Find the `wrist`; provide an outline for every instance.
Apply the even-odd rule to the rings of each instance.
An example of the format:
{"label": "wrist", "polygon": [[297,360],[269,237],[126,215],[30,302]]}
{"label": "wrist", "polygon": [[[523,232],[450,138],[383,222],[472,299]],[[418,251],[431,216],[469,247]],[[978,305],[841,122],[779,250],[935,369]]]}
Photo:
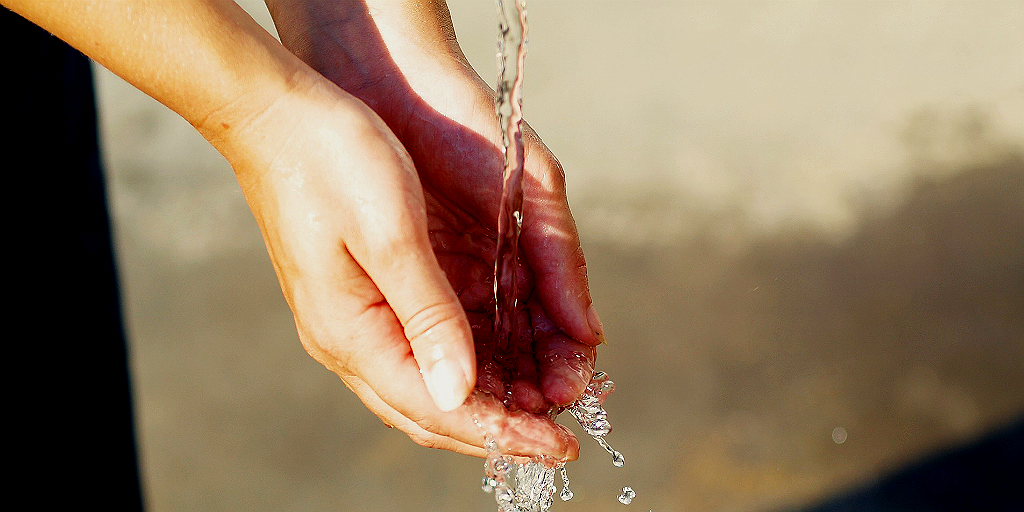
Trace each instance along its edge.
{"label": "wrist", "polygon": [[294,74],[286,84],[273,87],[262,87],[230,108],[217,112],[204,123],[203,135],[231,164],[247,196],[247,186],[259,181],[274,180],[271,176],[282,172],[306,171],[295,163],[322,157],[325,149],[317,145],[336,143],[340,140],[359,140],[388,129],[367,106],[308,67],[303,65],[304,71]]}
{"label": "wrist", "polygon": [[456,40],[447,6],[443,0],[266,0],[283,44],[310,66],[344,89],[371,103],[374,96],[387,96],[397,88],[404,86],[404,70],[421,67],[427,62],[443,64],[447,62],[459,67],[469,65]]}

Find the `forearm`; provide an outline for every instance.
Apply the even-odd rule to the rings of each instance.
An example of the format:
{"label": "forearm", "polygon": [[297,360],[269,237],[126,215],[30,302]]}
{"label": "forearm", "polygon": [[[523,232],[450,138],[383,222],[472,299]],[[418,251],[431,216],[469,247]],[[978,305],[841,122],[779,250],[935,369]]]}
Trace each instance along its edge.
{"label": "forearm", "polygon": [[216,144],[232,126],[242,124],[263,110],[293,86],[307,68],[255,22],[236,4],[229,0],[177,0],[173,1],[127,0],[0,0],[2,4],[51,32],[181,115]]}

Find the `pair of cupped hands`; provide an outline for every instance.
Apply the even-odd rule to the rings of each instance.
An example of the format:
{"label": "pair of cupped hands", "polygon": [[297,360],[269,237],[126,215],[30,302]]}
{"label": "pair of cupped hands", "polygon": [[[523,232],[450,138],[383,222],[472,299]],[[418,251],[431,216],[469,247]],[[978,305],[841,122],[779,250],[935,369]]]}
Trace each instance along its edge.
{"label": "pair of cupped hands", "polygon": [[[401,430],[422,445],[483,457],[486,435],[495,439],[504,452],[520,455],[545,455],[572,460],[578,455],[578,442],[568,429],[553,422],[548,412],[576,400],[593,374],[596,346],[605,340],[602,325],[591,303],[583,254],[565,194],[563,172],[556,159],[529,127],[523,126],[526,158],[524,216],[519,258],[518,331],[512,337],[515,359],[498,352],[492,325],[495,310],[493,280],[497,220],[503,162],[492,89],[473,71],[458,46],[444,2],[362,2],[269,0],[269,6],[283,44],[331,82],[297,79],[293,87],[304,100],[273,103],[240,130],[250,134],[287,133],[288,137],[268,136],[260,148],[227,153],[261,229],[305,350],[339,377],[387,425]],[[507,400],[508,407],[473,390],[477,386]]]}

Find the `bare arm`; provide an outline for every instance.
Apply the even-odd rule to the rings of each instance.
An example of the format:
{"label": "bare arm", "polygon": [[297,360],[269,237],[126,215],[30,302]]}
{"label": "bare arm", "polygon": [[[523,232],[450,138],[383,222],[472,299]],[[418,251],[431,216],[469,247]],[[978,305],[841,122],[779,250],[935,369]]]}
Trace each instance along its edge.
{"label": "bare arm", "polygon": [[138,0],[1,0],[4,5],[53,33],[176,112],[202,131],[209,138],[220,139],[223,130],[251,118],[288,90],[296,80],[313,79],[315,75],[232,1],[200,0],[154,1]]}

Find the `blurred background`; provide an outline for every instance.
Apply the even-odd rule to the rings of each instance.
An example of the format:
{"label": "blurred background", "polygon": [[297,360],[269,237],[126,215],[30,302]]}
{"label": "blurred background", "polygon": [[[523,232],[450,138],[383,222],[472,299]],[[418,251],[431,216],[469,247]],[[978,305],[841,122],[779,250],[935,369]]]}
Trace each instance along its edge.
{"label": "blurred background", "polygon": [[[626,468],[615,469],[599,446],[584,438],[581,459],[568,467],[576,497],[552,510],[618,511],[616,496],[624,484],[637,490],[633,508],[660,511],[945,510],[967,495],[982,510],[1001,510],[997,495],[1024,473],[1024,175],[1024,4],[1017,2],[735,2],[530,0],[524,114],[565,166],[570,197],[588,258],[593,295],[609,334],[598,361],[619,386],[607,404],[615,430],[607,439],[627,457]],[[338,379],[303,353],[254,221],[225,162],[184,121],[107,72],[98,70],[103,140],[125,297],[146,500],[151,511],[308,510],[494,510],[492,497],[479,490],[482,465],[477,459],[420,448],[368,412]],[[491,0],[449,1],[461,44],[480,73],[493,83],[496,19]],[[240,2],[273,32],[262,2]]]}

